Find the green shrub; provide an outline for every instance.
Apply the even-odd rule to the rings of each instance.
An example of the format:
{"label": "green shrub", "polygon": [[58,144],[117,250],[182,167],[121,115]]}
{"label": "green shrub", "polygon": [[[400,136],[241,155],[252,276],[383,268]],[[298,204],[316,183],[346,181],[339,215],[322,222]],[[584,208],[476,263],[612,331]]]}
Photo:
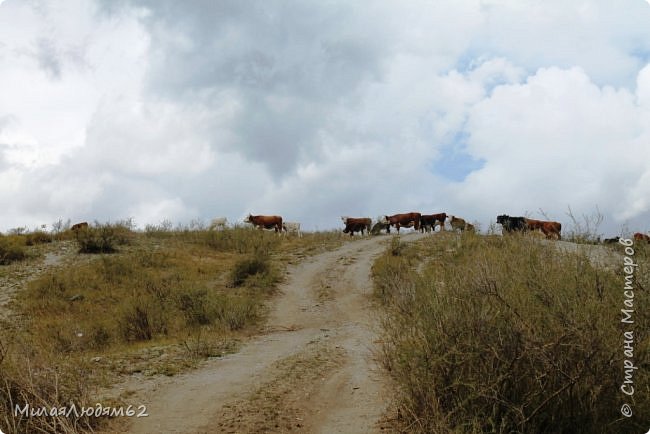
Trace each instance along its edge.
{"label": "green shrub", "polygon": [[270,266],[268,257],[261,255],[254,255],[254,256],[242,259],[236,262],[231,274],[231,284],[236,287],[243,284],[249,276],[260,274],[264,275],[268,274],[270,270]]}
{"label": "green shrub", "polygon": [[123,245],[130,244],[133,237],[133,234],[130,227],[126,223],[108,224],[100,224],[96,223],[93,227],[82,228],[75,231],[75,237],[80,247],[79,253],[112,253],[116,252],[119,245]]}

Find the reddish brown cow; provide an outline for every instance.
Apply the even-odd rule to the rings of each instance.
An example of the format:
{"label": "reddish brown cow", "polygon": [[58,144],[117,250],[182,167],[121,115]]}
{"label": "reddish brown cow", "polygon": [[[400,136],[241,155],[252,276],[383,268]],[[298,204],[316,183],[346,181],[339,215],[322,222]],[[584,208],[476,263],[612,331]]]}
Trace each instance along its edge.
{"label": "reddish brown cow", "polygon": [[86,222],[82,222],[72,225],[71,229],[72,231],[76,231],[82,229],[90,227],[88,226],[90,225]]}
{"label": "reddish brown cow", "polygon": [[356,232],[361,232],[364,236],[364,230],[370,233],[371,226],[372,222],[370,218],[358,218],[347,217],[343,218],[345,225],[344,233],[349,233],[351,237]]}
{"label": "reddish brown cow", "polygon": [[650,243],[650,236],[646,234],[636,232],[633,237],[635,241],[645,241],[648,243]]}
{"label": "reddish brown cow", "polygon": [[282,232],[283,226],[282,216],[266,216],[262,215],[254,216],[249,214],[245,221],[252,224],[260,229],[273,229],[277,232]]}
{"label": "reddish brown cow", "polygon": [[389,232],[391,226],[395,226],[399,234],[400,227],[409,227],[413,226],[418,231],[420,227],[421,214],[416,212],[408,213],[398,214],[390,216],[386,216],[387,222],[388,220],[389,226],[386,231]]}
{"label": "reddish brown cow", "polygon": [[561,238],[560,231],[561,233],[561,223],[552,221],[544,221],[524,218],[528,230],[540,230],[547,238],[551,238],[556,236],[559,241]]}
{"label": "reddish brown cow", "polygon": [[444,230],[444,224],[447,217],[446,213],[439,213],[437,214],[425,215],[421,215],[420,220],[420,231],[424,233],[425,229],[427,233],[430,230],[435,231],[435,224],[441,224],[441,230]]}

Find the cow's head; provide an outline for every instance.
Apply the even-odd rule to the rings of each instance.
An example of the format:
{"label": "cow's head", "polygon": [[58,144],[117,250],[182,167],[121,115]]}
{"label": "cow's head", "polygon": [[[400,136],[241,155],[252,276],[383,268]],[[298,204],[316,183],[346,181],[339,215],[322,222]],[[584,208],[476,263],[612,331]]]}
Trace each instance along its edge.
{"label": "cow's head", "polygon": [[245,220],[244,218],[244,222],[248,222],[251,223],[252,221],[252,216],[250,213],[246,218]]}
{"label": "cow's head", "polygon": [[498,216],[497,217],[497,223],[503,225],[509,218],[509,216],[505,215],[500,215]]}

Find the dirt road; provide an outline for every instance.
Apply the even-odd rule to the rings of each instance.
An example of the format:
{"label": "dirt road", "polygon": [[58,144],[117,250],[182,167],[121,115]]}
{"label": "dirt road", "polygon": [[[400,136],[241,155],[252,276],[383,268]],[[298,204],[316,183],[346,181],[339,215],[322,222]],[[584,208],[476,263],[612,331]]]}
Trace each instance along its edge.
{"label": "dirt road", "polygon": [[[274,305],[268,321],[268,332],[249,343],[238,353],[208,363],[202,368],[175,378],[143,398],[149,417],[134,419],[129,432],[136,433],[294,432],[351,433],[379,432],[378,423],[389,401],[382,389],[381,375],[374,361],[373,351],[376,347],[378,321],[371,305],[371,289],[370,270],[374,259],[382,252],[389,237],[374,238],[348,243],[336,250],[318,255],[290,268],[288,279]],[[419,234],[412,233],[401,237],[405,242],[421,238]]]}

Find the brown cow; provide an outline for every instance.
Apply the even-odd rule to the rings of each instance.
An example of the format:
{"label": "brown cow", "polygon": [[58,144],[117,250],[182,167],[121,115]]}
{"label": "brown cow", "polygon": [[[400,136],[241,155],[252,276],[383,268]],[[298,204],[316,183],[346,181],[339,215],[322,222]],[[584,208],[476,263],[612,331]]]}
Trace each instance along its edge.
{"label": "brown cow", "polygon": [[361,232],[364,236],[364,230],[370,233],[371,225],[372,223],[371,218],[362,218],[342,217],[345,224],[345,229],[342,231],[345,233],[349,233],[352,237],[355,232]]}
{"label": "brown cow", "polygon": [[397,214],[390,216],[386,216],[386,220],[388,221],[389,225],[386,232],[390,232],[390,226],[395,226],[399,235],[399,227],[410,227],[412,226],[417,230],[419,230],[420,226],[421,213],[413,212],[410,213]]}
{"label": "brown cow", "polygon": [[85,229],[89,227],[89,224],[86,222],[81,222],[73,225],[72,225],[71,229],[72,231],[76,231],[81,229]]}
{"label": "brown cow", "polygon": [[468,223],[463,219],[456,216],[451,215],[450,218],[450,223],[452,227],[453,230],[456,230],[474,232],[475,228],[472,224]]}
{"label": "brown cow", "polygon": [[561,223],[552,221],[544,221],[532,219],[524,218],[528,230],[540,230],[547,238],[551,238],[556,236],[559,241],[561,238],[560,231],[561,233]]}
{"label": "brown cow", "polygon": [[245,221],[252,224],[260,229],[273,229],[277,232],[281,233],[283,229],[283,222],[281,216],[266,216],[262,215],[254,216],[250,214]]}
{"label": "brown cow", "polygon": [[633,236],[635,241],[645,241],[648,243],[650,243],[650,237],[649,235],[637,232]]}
{"label": "brown cow", "polygon": [[421,215],[420,220],[420,231],[423,232],[425,231],[428,232],[430,231],[428,230],[435,231],[436,224],[441,224],[441,230],[444,230],[444,224],[447,217],[446,213],[439,213],[437,214],[425,215]]}

